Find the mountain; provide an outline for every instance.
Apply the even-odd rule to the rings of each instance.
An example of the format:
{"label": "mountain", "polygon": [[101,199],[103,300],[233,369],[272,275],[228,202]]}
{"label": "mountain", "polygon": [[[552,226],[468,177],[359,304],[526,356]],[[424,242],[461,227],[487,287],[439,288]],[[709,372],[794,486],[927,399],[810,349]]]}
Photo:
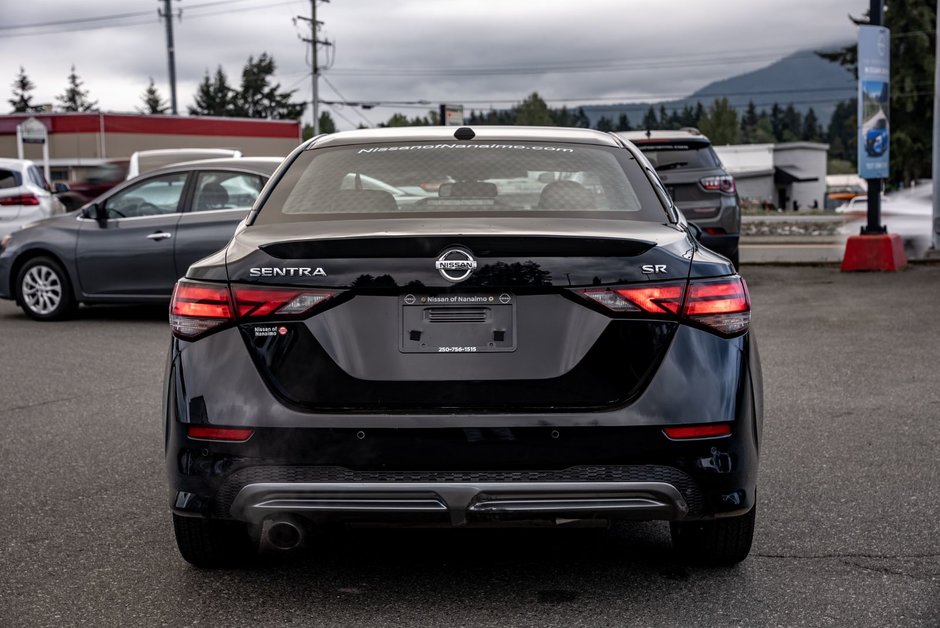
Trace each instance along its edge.
{"label": "mountain", "polygon": [[[836,104],[841,101],[855,98],[857,89],[855,76],[841,65],[819,58],[811,49],[794,53],[765,67],[708,84],[688,97],[679,100],[639,103],[599,105],[586,105],[582,107],[594,126],[602,115],[614,121],[624,112],[634,127],[638,126],[651,105],[658,111],[661,105],[670,113],[689,105],[693,107],[700,101],[706,108],[717,98],[726,97],[741,115],[752,99],[758,109],[770,109],[775,102],[783,106],[792,104],[803,114],[812,107],[823,126],[827,126]],[[827,50],[839,48],[846,44],[822,47]]]}

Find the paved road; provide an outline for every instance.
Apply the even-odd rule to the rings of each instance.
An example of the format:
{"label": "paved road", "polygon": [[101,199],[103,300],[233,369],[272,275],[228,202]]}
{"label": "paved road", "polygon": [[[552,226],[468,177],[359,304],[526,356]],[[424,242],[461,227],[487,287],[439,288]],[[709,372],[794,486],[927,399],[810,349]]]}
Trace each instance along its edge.
{"label": "paved road", "polygon": [[505,625],[938,625],[940,618],[940,383],[936,368],[940,346],[940,266],[920,266],[898,275],[842,275],[830,268],[748,268],[764,362],[767,407],[757,538],[751,558],[728,570],[689,569],[674,561],[664,524],[622,525],[609,530],[390,530],[337,533],[316,540],[308,553],[233,572],[195,570],[177,557],[165,505],[159,399],[167,332],[161,309],[88,309],[77,321],[57,324],[33,324],[7,303],[0,304],[0,478],[0,624],[7,626],[250,625],[254,626]]}

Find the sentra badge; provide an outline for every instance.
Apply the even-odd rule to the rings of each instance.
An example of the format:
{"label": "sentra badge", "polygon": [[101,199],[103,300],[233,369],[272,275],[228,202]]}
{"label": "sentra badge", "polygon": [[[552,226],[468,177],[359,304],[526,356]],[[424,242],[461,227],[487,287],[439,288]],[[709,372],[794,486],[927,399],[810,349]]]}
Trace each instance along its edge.
{"label": "sentra badge", "polygon": [[465,250],[456,248],[445,251],[435,262],[435,266],[442,276],[447,280],[453,282],[458,282],[466,280],[473,272],[477,267],[477,263],[473,257]]}
{"label": "sentra badge", "polygon": [[251,277],[294,277],[307,276],[311,277],[322,276],[327,276],[325,272],[322,268],[302,267],[253,267],[248,270]]}

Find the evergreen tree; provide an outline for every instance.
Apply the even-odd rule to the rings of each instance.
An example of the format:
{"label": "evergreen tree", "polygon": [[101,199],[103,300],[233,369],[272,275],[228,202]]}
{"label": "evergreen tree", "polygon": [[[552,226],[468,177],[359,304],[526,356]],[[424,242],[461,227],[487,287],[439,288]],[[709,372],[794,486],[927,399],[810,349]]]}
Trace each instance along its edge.
{"label": "evergreen tree", "polygon": [[407,117],[403,114],[395,112],[385,123],[379,123],[379,127],[402,127],[411,126],[411,123]]}
{"label": "evergreen tree", "polygon": [[622,132],[631,131],[632,127],[626,114],[620,114],[616,126],[615,131]]}
{"label": "evergreen tree", "polygon": [[216,71],[214,77],[210,77],[208,69],[201,84],[198,86],[193,105],[188,107],[189,115],[220,116],[228,116],[233,115],[235,90],[230,87],[225,73],[220,64]]}
{"label": "evergreen tree", "polygon": [[699,128],[715,145],[726,144],[734,144],[738,142],[739,130],[737,113],[731,105],[727,98],[720,98],[715,100],[708,110],[699,122]]}
{"label": "evergreen tree", "polygon": [[823,135],[821,126],[812,107],[810,107],[803,119],[803,128],[801,138],[802,140],[807,141],[817,142],[821,140]]}
{"label": "evergreen tree", "polygon": [[650,130],[657,129],[659,126],[656,115],[655,109],[651,106],[650,107],[642,120],[641,127],[644,130]]}
{"label": "evergreen tree", "polygon": [[597,130],[605,132],[610,132],[614,130],[614,122],[605,116],[601,116],[598,121],[595,127]]}
{"label": "evergreen tree", "polygon": [[840,159],[855,163],[857,158],[857,101],[853,99],[838,103],[832,115],[826,136],[827,141],[830,145],[829,155],[831,159]]}
{"label": "evergreen tree", "polygon": [[581,106],[580,106],[574,116],[573,124],[572,126],[580,128],[590,128],[590,121],[588,117]]}
{"label": "evergreen tree", "polygon": [[769,116],[771,127],[775,141],[782,141],[783,131],[783,109],[775,102],[771,109],[770,116]]}
{"label": "evergreen tree", "polygon": [[154,81],[150,76],[148,87],[140,97],[144,104],[143,108],[137,108],[140,113],[152,115],[166,114],[169,109],[167,102],[160,96],[159,92],[155,86]]}
{"label": "evergreen tree", "polygon": [[690,104],[683,107],[681,114],[678,115],[679,119],[680,127],[696,127],[700,117]]}
{"label": "evergreen tree", "polygon": [[554,125],[553,117],[547,105],[537,92],[534,92],[515,107],[516,113],[515,120],[515,124],[520,125],[545,126],[550,126]]}
{"label": "evergreen tree", "polygon": [[[328,111],[322,111],[319,116],[319,129],[320,133],[332,133],[336,132],[336,127],[335,122]],[[304,124],[302,132],[302,139],[307,140],[313,137],[313,124]]]}
{"label": "evergreen tree", "polygon": [[255,60],[251,55],[242,72],[241,90],[235,95],[233,109],[234,115],[243,117],[273,119],[297,119],[301,117],[306,107],[306,103],[295,103],[291,100],[295,91],[281,92],[279,83],[272,84],[271,80],[277,68],[273,57],[264,52]]}
{"label": "evergreen tree", "polygon": [[64,93],[55,98],[60,104],[60,111],[67,112],[85,112],[93,110],[97,107],[97,101],[91,101],[88,97],[88,90],[82,89],[84,83],[78,76],[74,65],[72,65],[70,73],[67,78],[68,84]]}
{"label": "evergreen tree", "polygon": [[13,113],[33,112],[39,109],[32,105],[32,90],[35,89],[35,85],[26,74],[23,66],[20,66],[19,73],[12,84],[13,90],[13,98],[8,100],[9,104],[13,107]]}
{"label": "evergreen tree", "polygon": [[781,115],[781,133],[779,139],[784,142],[791,142],[799,140],[803,132],[803,121],[802,116],[798,110],[790,103],[783,111]]}

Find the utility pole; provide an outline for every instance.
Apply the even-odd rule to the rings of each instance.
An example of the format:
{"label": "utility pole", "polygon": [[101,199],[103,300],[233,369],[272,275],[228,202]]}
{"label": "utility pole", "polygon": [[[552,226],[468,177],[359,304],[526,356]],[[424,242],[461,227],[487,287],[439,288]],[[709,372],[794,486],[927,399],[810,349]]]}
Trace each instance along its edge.
{"label": "utility pole", "polygon": [[316,6],[318,1],[328,3],[330,0],[310,0],[311,10],[311,17],[297,16],[297,19],[310,23],[311,37],[307,38],[301,37],[301,40],[310,44],[312,64],[312,114],[313,120],[312,124],[314,137],[319,134],[319,108],[318,87],[319,71],[317,53],[319,44],[329,46],[333,44],[326,40],[319,40],[317,36],[322,22],[318,21],[316,17]]}
{"label": "utility pole", "polygon": [[175,51],[172,20],[174,16],[172,11],[171,4],[172,0],[157,0],[163,4],[163,9],[158,9],[158,15],[165,20],[166,28],[168,66],[171,100],[171,113],[178,116],[176,81],[175,58]]}
{"label": "utility pole", "polygon": [[940,255],[940,38],[936,34],[940,32],[940,0],[938,0],[937,7],[935,36],[936,40],[935,57],[935,83],[932,159],[933,205],[932,240],[932,255]]}

